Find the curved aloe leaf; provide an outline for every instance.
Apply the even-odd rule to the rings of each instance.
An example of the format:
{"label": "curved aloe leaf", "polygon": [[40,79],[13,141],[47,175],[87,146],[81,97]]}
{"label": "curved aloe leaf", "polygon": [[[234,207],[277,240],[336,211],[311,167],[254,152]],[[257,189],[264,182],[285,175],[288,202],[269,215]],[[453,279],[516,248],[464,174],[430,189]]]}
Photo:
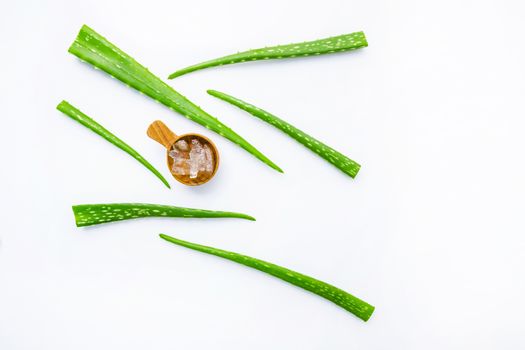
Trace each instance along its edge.
{"label": "curved aloe leaf", "polygon": [[123,141],[94,120],[70,104],[66,101],[63,101],[58,104],[56,108],[72,119],[78,122],[99,135],[114,145],[126,152],[138,161],[154,174],[158,178],[169,188],[170,188],[169,184],[166,179],[162,176],[158,170],[157,170],[135,150]]}
{"label": "curved aloe leaf", "polygon": [[248,103],[227,94],[213,90],[206,91],[211,95],[234,105],[260,119],[272,125],[287,134],[306,147],[317,154],[354,179],[357,174],[361,166],[357,163],[344,155],[312,137],[283,120],[268,112]]}
{"label": "curved aloe leaf", "polygon": [[251,50],[230,55],[214,59],[200,63],[184,68],[173,73],[169,76],[169,80],[191,72],[211,67],[258,60],[276,59],[308,56],[326,54],[354,50],[368,46],[365,34],[362,31],[313,41],[269,47]]}
{"label": "curved aloe leaf", "polygon": [[316,294],[332,302],[350,312],[366,322],[369,319],[374,311],[374,306],[334,286],[311,277],[265,261],[236,253],[193,243],[181,240],[164,234],[160,234],[161,238],[169,242],[191,249],[220,257],[259,270]]}
{"label": "curved aloe leaf", "polygon": [[180,94],[128,55],[92,29],[85,25],[81,29],[76,39],[70,47],[68,51],[83,60],[102,70],[131,87],[141,92],[191,120],[202,125],[235,143],[277,171],[283,172],[280,168],[239,135],[231,129]]}
{"label": "curved aloe leaf", "polygon": [[74,214],[77,227],[87,226],[132,219],[148,217],[174,217],[197,218],[237,218],[255,221],[253,217],[245,214],[232,212],[187,208],[156,204],[134,203],[112,203],[110,204],[88,204],[76,205],[72,207]]}

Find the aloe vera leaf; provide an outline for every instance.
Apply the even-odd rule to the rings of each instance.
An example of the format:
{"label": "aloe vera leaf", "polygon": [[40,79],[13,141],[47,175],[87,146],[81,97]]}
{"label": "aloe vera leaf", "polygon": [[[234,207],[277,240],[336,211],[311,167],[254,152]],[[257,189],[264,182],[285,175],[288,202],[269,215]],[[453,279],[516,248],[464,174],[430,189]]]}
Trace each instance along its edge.
{"label": "aloe vera leaf", "polygon": [[149,217],[172,217],[195,218],[237,218],[255,221],[255,218],[246,214],[233,212],[196,209],[172,206],[156,204],[136,203],[111,203],[107,204],[84,204],[72,206],[77,227],[88,226],[117,221]]}
{"label": "aloe vera leaf", "polygon": [[374,311],[375,307],[356,297],[334,286],[311,277],[268,262],[244,255],[211,247],[185,241],[163,234],[159,234],[161,238],[169,242],[191,249],[230,260],[243,265],[253,268],[271,275],[318,295],[332,302],[350,312],[361,319],[367,321]]}
{"label": "aloe vera leaf", "polygon": [[274,126],[291,137],[330,163],[354,179],[361,167],[358,163],[300,130],[283,120],[272,114],[253,105],[227,94],[214,90],[208,90],[207,93],[231,104]]}
{"label": "aloe vera leaf", "polygon": [[203,62],[178,70],[170,75],[169,80],[191,72],[211,67],[240,63],[248,61],[288,58],[310,56],[353,50],[369,46],[368,45],[364,32],[358,32],[331,37],[313,41],[283,45],[255,49],[225,56]]}
{"label": "aloe vera leaf", "polygon": [[217,133],[238,145],[277,171],[282,172],[280,168],[244,139],[223,123],[203,110],[176,91],[128,55],[92,29],[84,25],[79,32],[75,40],[68,51],[97,68],[102,70],[131,87],[161,103],[191,120]]}
{"label": "aloe vera leaf", "polygon": [[135,150],[123,141],[94,120],[70,104],[66,101],[63,101],[58,104],[56,108],[63,113],[91,130],[130,155],[134,158],[154,174],[158,178],[163,182],[166,187],[170,188],[168,181],[161,175],[159,171],[155,168]]}

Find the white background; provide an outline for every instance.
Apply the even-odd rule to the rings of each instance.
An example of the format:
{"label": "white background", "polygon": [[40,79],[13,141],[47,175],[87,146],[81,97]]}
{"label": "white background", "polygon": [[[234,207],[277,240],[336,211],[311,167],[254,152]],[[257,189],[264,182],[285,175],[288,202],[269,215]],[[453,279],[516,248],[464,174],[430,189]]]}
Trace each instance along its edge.
{"label": "white background", "polygon": [[[65,1],[2,1],[0,19],[1,112],[0,349],[516,349],[525,347],[524,158],[525,27],[522,1],[262,1],[87,1],[80,3]],[[67,49],[85,22],[161,77],[190,64],[245,49],[310,40],[364,29],[371,46],[356,52],[301,59],[251,63],[204,70],[169,82],[172,86],[240,133],[285,170],[285,174],[277,173],[236,146],[67,54]],[[211,137],[221,150],[222,162],[215,180],[199,188],[186,188],[170,179],[174,189],[169,190],[132,158],[54,109],[64,98],[123,138],[169,177],[162,148],[144,135],[149,122],[161,118],[177,133],[199,132]],[[323,299],[257,271],[161,241],[156,234],[162,232],[187,240],[248,254],[303,272],[343,288],[376,306],[375,313],[367,324]],[[70,208],[74,203],[145,202],[244,212],[254,215],[258,221],[226,220],[145,219],[77,229]],[[354,181],[272,127],[204,93],[209,88],[221,90],[265,108],[360,162],[364,166]]]}

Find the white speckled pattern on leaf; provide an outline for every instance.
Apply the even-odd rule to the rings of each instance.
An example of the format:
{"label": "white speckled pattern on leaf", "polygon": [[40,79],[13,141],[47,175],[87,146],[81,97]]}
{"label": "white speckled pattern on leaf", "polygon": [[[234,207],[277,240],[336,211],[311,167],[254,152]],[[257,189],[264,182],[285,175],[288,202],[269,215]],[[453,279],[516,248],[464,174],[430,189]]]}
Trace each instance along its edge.
{"label": "white speckled pattern on leaf", "polygon": [[259,60],[277,59],[320,55],[353,50],[369,46],[364,33],[361,31],[353,33],[341,35],[313,41],[283,45],[268,47],[246,51],[202,62],[179,70],[170,75],[168,79],[172,79],[194,71],[212,67]]}
{"label": "white speckled pattern on leaf", "polygon": [[325,298],[355,315],[364,321],[368,320],[374,311],[375,307],[360,299],[334,286],[311,277],[280,266],[275,264],[240,254],[211,247],[185,241],[164,234],[160,234],[161,238],[169,242],[188,248],[230,260],[266,273]]}
{"label": "white speckled pattern on leaf", "polygon": [[58,110],[91,130],[130,155],[138,161],[148,169],[164,183],[166,187],[170,188],[169,184],[165,178],[161,175],[159,171],[155,168],[136,151],[123,141],[94,120],[70,104],[66,101],[62,101],[57,107]]}
{"label": "white speckled pattern on leaf", "polygon": [[76,225],[79,227],[132,219],[148,217],[176,217],[199,218],[239,218],[254,221],[253,217],[245,214],[232,212],[187,208],[156,204],[134,203],[111,203],[109,204],[88,204],[76,205],[72,207],[74,213]]}
{"label": "white speckled pattern on leaf", "polygon": [[102,70],[131,87],[150,97],[191,120],[202,125],[235,143],[277,171],[282,172],[282,170],[243,138],[217,119],[210,115],[176,91],[128,55],[92,29],[84,25],[68,51],[97,68]]}
{"label": "white speckled pattern on leaf", "polygon": [[274,126],[293,138],[306,147],[320,156],[352,178],[355,178],[360,169],[360,165],[351,159],[339,152],[312,137],[283,120],[268,112],[248,103],[227,94],[213,90],[208,90],[209,94],[234,105],[246,111],[256,117]]}

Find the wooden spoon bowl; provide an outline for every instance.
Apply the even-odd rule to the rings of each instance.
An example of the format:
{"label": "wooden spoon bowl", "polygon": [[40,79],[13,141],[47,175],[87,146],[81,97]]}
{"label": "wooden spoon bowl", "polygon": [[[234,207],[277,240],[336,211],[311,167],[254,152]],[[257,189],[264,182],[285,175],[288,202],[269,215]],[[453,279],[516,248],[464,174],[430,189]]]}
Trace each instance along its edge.
{"label": "wooden spoon bowl", "polygon": [[[190,186],[196,186],[201,185],[211,180],[214,176],[218,169],[219,163],[219,154],[216,146],[210,139],[202,135],[193,133],[185,134],[179,136],[174,133],[162,122],[158,120],[151,123],[147,130],[147,134],[149,137],[163,145],[166,149],[167,162],[170,172],[175,179],[181,183]],[[203,149],[209,150],[206,157],[207,161],[211,164],[211,170],[209,164],[204,171],[199,170],[191,175],[187,159],[183,156],[187,156],[192,148],[197,146],[197,142]],[[184,145],[187,145],[188,149],[185,149]]]}

